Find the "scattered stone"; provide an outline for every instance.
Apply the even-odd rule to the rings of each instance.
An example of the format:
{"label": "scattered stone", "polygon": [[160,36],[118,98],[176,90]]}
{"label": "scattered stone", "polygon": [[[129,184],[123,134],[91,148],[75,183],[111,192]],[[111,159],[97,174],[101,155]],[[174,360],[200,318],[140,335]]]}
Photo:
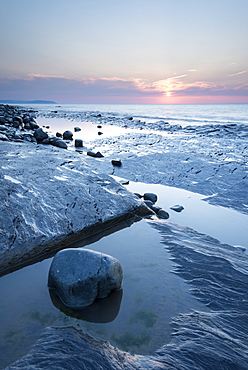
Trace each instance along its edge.
{"label": "scattered stone", "polygon": [[0,133],[0,140],[3,141],[9,141],[8,137],[4,134],[2,133]]}
{"label": "scattered stone", "polygon": [[58,137],[62,138],[62,134],[59,132],[57,132],[56,135],[56,137]]}
{"label": "scattered stone", "polygon": [[83,147],[83,140],[79,139],[75,139],[75,147]]}
{"label": "scattered stone", "polygon": [[73,138],[73,133],[70,131],[68,130],[64,132],[63,135],[63,139],[66,140],[72,140]]}
{"label": "scattered stone", "polygon": [[169,217],[169,213],[162,209],[160,209],[157,213],[158,217],[164,219],[168,219]]}
{"label": "scattered stone", "polygon": [[144,197],[142,195],[138,193],[134,193],[135,196],[140,199]]}
{"label": "scattered stone", "polygon": [[50,139],[50,143],[51,145],[65,149],[69,148],[68,147],[65,141],[63,140],[59,137],[51,137]]}
{"label": "scattered stone", "polygon": [[122,179],[118,181],[120,182],[119,183],[122,185],[128,185],[129,184],[129,180],[127,180]]}
{"label": "scattered stone", "polygon": [[82,130],[81,129],[80,127],[74,127],[74,132],[78,132]]}
{"label": "scattered stone", "polygon": [[103,135],[103,132],[100,132],[99,130],[98,135]]}
{"label": "scattered stone", "polygon": [[5,126],[1,125],[0,125],[0,131],[5,131],[9,129]]}
{"label": "scattered stone", "polygon": [[95,157],[99,158],[104,157],[99,151],[96,153],[92,151],[88,151],[87,154],[88,156]]}
{"label": "scattered stone", "polygon": [[111,256],[93,250],[72,248],[70,249],[65,249],[57,253],[53,259],[49,272],[48,282],[48,286],[55,289],[61,300],[67,307],[84,307],[90,305],[98,298],[104,298],[108,296],[111,291],[119,290],[121,286],[123,274],[121,266],[118,260]]}
{"label": "scattered stone", "polygon": [[39,129],[34,130],[34,136],[35,138],[38,142],[43,140],[47,138],[48,138],[48,134],[45,132],[44,132],[42,128],[37,128]]}
{"label": "scattered stone", "polygon": [[101,125],[97,125],[97,128],[101,129],[103,127]]}
{"label": "scattered stone", "polygon": [[177,212],[181,212],[184,208],[183,206],[179,205],[175,205],[169,208]]}
{"label": "scattered stone", "polygon": [[103,116],[101,114],[97,114],[97,115],[95,116],[99,118]]}
{"label": "scattered stone", "polygon": [[133,117],[129,117],[128,120],[133,120]]}
{"label": "scattered stone", "polygon": [[143,195],[144,199],[145,200],[149,200],[154,203],[158,202],[157,201],[157,195],[153,193],[146,193]]}
{"label": "scattered stone", "polygon": [[112,165],[119,167],[123,166],[122,165],[122,164],[121,160],[117,159],[119,160],[113,160],[111,161]]}
{"label": "scattered stone", "polygon": [[162,208],[158,206],[152,205],[151,208],[156,214],[162,209]]}
{"label": "scattered stone", "polygon": [[152,209],[152,208],[154,204],[153,202],[149,200],[145,200],[144,202],[148,207]]}

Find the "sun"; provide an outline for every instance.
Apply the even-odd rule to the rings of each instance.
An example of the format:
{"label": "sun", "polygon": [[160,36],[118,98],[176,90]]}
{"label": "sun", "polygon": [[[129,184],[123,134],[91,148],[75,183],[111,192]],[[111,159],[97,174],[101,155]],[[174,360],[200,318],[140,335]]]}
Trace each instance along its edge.
{"label": "sun", "polygon": [[166,96],[169,97],[171,96],[171,92],[166,92]]}

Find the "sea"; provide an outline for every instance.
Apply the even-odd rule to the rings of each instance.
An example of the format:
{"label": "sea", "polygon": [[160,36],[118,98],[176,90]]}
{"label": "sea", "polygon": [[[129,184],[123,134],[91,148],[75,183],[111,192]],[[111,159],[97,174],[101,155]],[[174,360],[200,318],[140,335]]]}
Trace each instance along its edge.
{"label": "sea", "polygon": [[164,120],[167,122],[181,125],[183,127],[190,125],[221,124],[248,124],[248,104],[199,104],[189,105],[175,104],[171,105],[153,104],[137,104],[133,105],[129,104],[56,104],[46,104],[30,105],[24,104],[25,107],[31,107],[43,112],[56,111],[61,114],[64,113],[69,113],[73,114],[78,113],[83,113],[102,114],[107,117],[114,117],[118,118],[127,117],[132,117],[143,121]]}
{"label": "sea", "polygon": [[[142,220],[91,243],[86,247],[113,255],[121,262],[124,271],[123,290],[116,296],[112,296],[91,311],[77,311],[69,310],[47,289],[47,277],[51,259],[29,266],[0,278],[0,328],[0,368],[3,368],[26,353],[38,338],[45,326],[73,326],[96,338],[106,340],[115,346],[134,355],[146,356],[161,361],[161,369],[208,370],[248,370],[248,255],[241,246],[248,245],[248,227],[247,216],[234,210],[207,204],[201,200],[201,196],[182,189],[176,189],[168,186],[130,182],[129,187],[130,191],[156,192],[165,208],[178,201],[186,206],[182,213],[173,213],[168,221]],[[63,127],[63,121],[71,120],[97,123],[100,118],[106,124],[119,126],[123,123],[155,123],[161,121],[161,125],[178,125],[184,128],[217,125],[242,129],[248,127],[248,104],[180,105],[134,105],[78,104],[30,105],[24,104],[26,108],[39,111],[38,118],[45,125],[58,117],[56,130]],[[237,235],[241,237],[239,245],[234,246]],[[116,133],[112,128],[108,135]]]}

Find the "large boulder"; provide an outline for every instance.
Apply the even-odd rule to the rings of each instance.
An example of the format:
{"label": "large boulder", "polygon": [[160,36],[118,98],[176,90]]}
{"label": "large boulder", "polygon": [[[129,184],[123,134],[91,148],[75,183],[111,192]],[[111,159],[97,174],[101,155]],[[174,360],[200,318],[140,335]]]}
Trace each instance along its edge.
{"label": "large boulder", "polygon": [[48,134],[45,132],[44,132],[42,128],[39,128],[34,131],[34,136],[37,141],[41,141],[47,138],[48,138]]}
{"label": "large boulder", "polygon": [[56,254],[50,267],[48,279],[48,286],[55,289],[61,300],[67,307],[84,307],[90,305],[98,298],[104,298],[108,296],[110,292],[121,288],[122,278],[123,274],[121,266],[118,260],[111,256],[102,253],[87,249],[80,249],[72,248],[62,250]]}

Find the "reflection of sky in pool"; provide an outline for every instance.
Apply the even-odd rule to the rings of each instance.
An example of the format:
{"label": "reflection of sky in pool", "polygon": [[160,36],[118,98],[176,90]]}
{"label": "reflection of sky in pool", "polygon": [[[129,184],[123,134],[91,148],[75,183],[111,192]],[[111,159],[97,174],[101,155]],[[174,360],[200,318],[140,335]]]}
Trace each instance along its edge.
{"label": "reflection of sky in pool", "polygon": [[[60,307],[61,311],[57,308],[59,304],[54,297],[52,303],[47,286],[47,276],[51,261],[49,259],[0,278],[1,309],[0,324],[0,349],[1,355],[0,366],[5,366],[25,353],[36,340],[45,326],[57,326],[72,325],[85,331],[91,335],[109,341],[120,349],[128,350],[134,353],[147,354],[152,353],[162,345],[169,342],[171,333],[170,323],[173,317],[180,313],[186,313],[195,310],[207,311],[206,307],[200,303],[190,294],[188,286],[181,278],[172,273],[173,265],[169,253],[160,242],[160,234],[147,221],[143,220],[91,244],[88,248],[104,252],[112,255],[119,259],[124,271],[123,289],[122,296],[112,297],[109,301],[103,302],[104,310],[112,308],[110,313],[99,318],[97,311],[102,309],[98,304],[91,308],[91,312],[67,312]],[[158,205],[169,211],[170,215],[169,221],[188,226],[217,238],[221,241],[234,245],[247,245],[247,231],[245,227],[247,223],[247,216],[232,210],[214,206],[202,201],[203,196],[182,190],[159,185],[153,185],[138,183],[131,183],[126,187],[132,191],[141,193],[148,192],[155,192],[158,196]],[[184,210],[180,214],[169,209],[175,204],[180,204],[184,206]]]}

